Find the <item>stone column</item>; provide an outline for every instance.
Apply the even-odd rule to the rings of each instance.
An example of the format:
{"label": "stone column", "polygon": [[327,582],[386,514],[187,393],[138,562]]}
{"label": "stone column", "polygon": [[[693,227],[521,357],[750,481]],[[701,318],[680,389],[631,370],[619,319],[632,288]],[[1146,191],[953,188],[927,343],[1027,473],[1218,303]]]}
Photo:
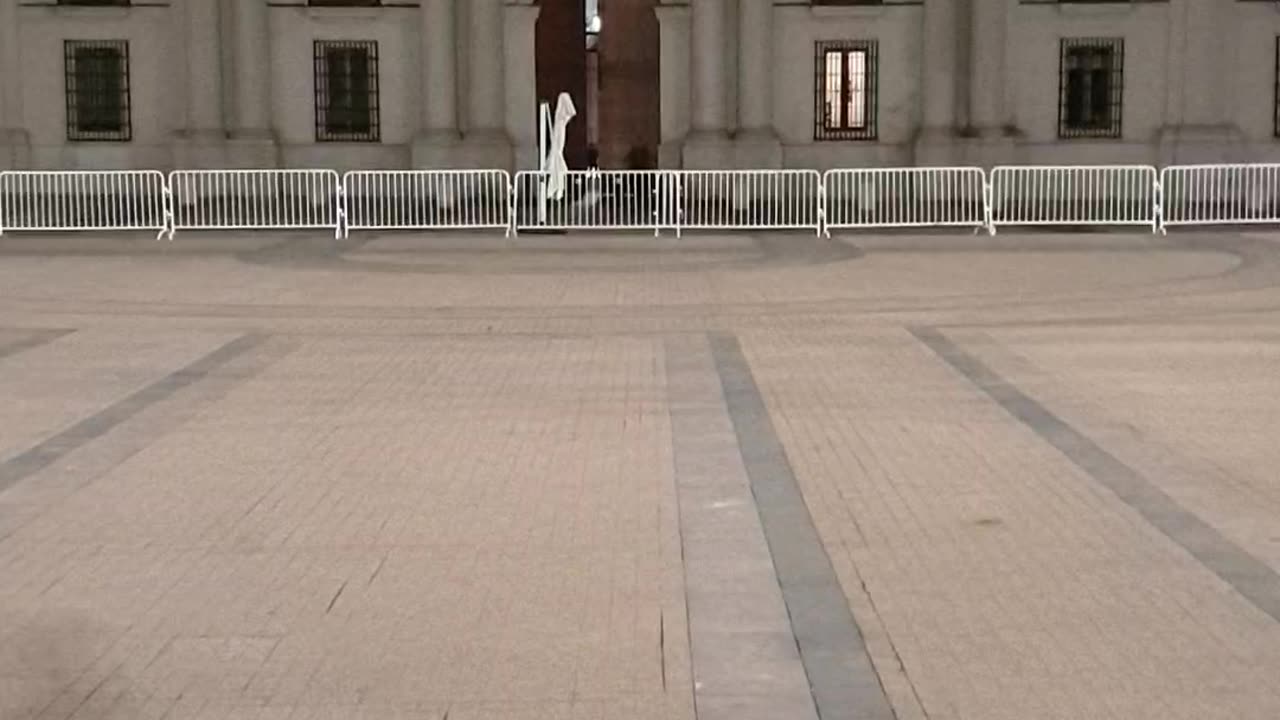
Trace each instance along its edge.
{"label": "stone column", "polygon": [[182,23],[181,44],[185,52],[185,107],[184,120],[173,149],[175,167],[197,169],[225,167],[229,164],[227,136],[223,114],[220,4],[218,0],[185,0],[180,16]]}
{"label": "stone column", "polygon": [[469,40],[469,65],[468,90],[469,132],[489,136],[500,134],[504,126],[503,109],[504,90],[503,69],[503,0],[467,0],[470,7]]}
{"label": "stone column", "polygon": [[228,152],[228,164],[233,167],[270,168],[280,165],[272,123],[271,92],[272,65],[271,38],[267,0],[234,0],[233,77],[235,112]]}
{"label": "stone column", "polygon": [[0,0],[0,128],[15,128],[19,123],[15,122],[17,106],[21,91],[21,85],[19,32],[17,14],[19,0]]}
{"label": "stone column", "polygon": [[954,130],[956,123],[957,85],[957,74],[964,71],[960,63],[957,0],[925,0],[924,13],[922,56],[923,70],[923,125],[926,130],[944,131],[948,136]]}
{"label": "stone column", "polygon": [[721,136],[726,132],[727,122],[725,95],[725,64],[724,59],[726,14],[724,0],[692,0],[691,23],[692,127],[695,134]]}
{"label": "stone column", "polygon": [[[984,137],[999,137],[1005,120],[1003,99],[1005,75],[1005,52],[1008,0],[972,0],[972,14],[970,23],[971,53],[969,100],[971,125]],[[934,48],[925,48],[927,58]]]}
{"label": "stone column", "polygon": [[236,115],[234,129],[237,136],[269,136],[271,125],[270,116],[271,69],[270,34],[268,24],[268,10],[266,0],[236,0],[235,11],[235,85]]}
{"label": "stone column", "polygon": [[1232,86],[1230,66],[1235,50],[1231,43],[1222,41],[1230,36],[1235,11],[1234,4],[1202,0],[1172,0],[1169,5],[1167,72],[1169,88],[1163,128],[1160,134],[1158,163],[1167,164],[1190,163],[1216,163],[1247,160],[1253,151],[1242,146],[1242,133],[1230,115]]}
{"label": "stone column", "polygon": [[783,160],[781,146],[772,123],[772,70],[774,66],[772,54],[773,0],[738,0],[738,17],[739,25],[737,55],[738,87],[738,129],[735,139],[735,166],[745,168],[781,168]]}
{"label": "stone column", "polygon": [[186,15],[186,29],[185,40],[187,59],[186,71],[187,97],[186,129],[193,136],[222,136],[224,129],[221,98],[221,85],[220,24],[218,0],[187,0],[183,4]]}
{"label": "stone column", "polygon": [[464,167],[470,164],[456,153],[460,138],[458,115],[458,85],[457,0],[421,0],[419,17],[421,82],[421,124],[412,146],[412,165],[419,168]]}
{"label": "stone column", "polygon": [[684,145],[681,158],[683,167],[691,169],[730,168],[736,161],[733,144],[728,139],[728,115],[726,85],[726,0],[691,0],[690,43],[691,107],[691,132]]}
{"label": "stone column", "polygon": [[1226,112],[1229,107],[1227,92],[1231,84],[1226,69],[1226,56],[1235,52],[1232,43],[1223,41],[1231,37],[1234,9],[1230,5],[1219,2],[1185,1],[1179,7],[1175,4],[1171,11],[1185,13],[1185,52],[1182,66],[1174,70],[1182,75],[1183,124],[1204,127],[1221,126],[1227,121]]}
{"label": "stone column", "polygon": [[967,77],[966,57],[962,52],[961,22],[964,9],[961,0],[925,0],[920,52],[922,60],[922,124],[916,142],[916,165],[955,165],[959,122],[957,115],[960,83],[962,77]]}
{"label": "stone column", "polygon": [[772,24],[773,0],[739,0],[738,74],[739,128],[747,132],[772,134],[772,73]]}
{"label": "stone column", "polygon": [[457,51],[456,34],[455,0],[421,0],[420,23],[420,37],[423,69],[421,87],[424,134],[435,139],[449,141],[456,140],[458,135],[457,107],[456,56]]}
{"label": "stone column", "polygon": [[691,44],[690,35],[690,14],[688,6],[657,5],[654,9],[659,23],[660,42],[659,83],[661,120],[660,125],[659,168],[672,169],[681,167],[683,147],[690,128],[690,110],[691,88],[689,75]]}
{"label": "stone column", "polygon": [[[505,138],[508,145],[503,151],[505,159],[515,169],[534,169],[538,168],[537,137],[534,109],[538,101],[536,67],[532,60],[536,55],[536,28],[541,8],[530,0],[508,0],[504,10],[504,31],[503,40],[505,94],[504,98]],[[585,124],[585,118],[581,114],[572,122]]]}
{"label": "stone column", "polygon": [[0,0],[0,169],[25,168],[30,167],[29,138],[24,126],[22,107],[22,74],[19,70],[21,61],[20,34],[18,15],[19,0]]}

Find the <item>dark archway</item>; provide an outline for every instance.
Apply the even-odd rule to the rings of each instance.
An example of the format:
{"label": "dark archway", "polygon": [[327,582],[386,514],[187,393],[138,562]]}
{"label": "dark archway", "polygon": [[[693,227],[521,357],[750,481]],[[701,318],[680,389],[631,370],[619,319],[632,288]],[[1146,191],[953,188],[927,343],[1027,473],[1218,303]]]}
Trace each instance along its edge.
{"label": "dark archway", "polygon": [[603,22],[598,43],[597,103],[598,151],[601,167],[642,169],[657,167],[657,151],[660,138],[660,32],[655,8],[657,0],[599,0]]}
{"label": "dark archway", "polygon": [[[580,169],[588,166],[587,133],[590,111],[587,95],[587,66],[585,6],[583,0],[539,0],[540,8],[535,31],[536,90],[538,103],[549,102],[553,108],[560,92],[569,92],[578,111],[577,117],[569,126],[566,140],[565,155],[569,168]],[[534,123],[538,119],[535,108]]]}
{"label": "dark archway", "polygon": [[[655,8],[658,0],[540,0],[540,11],[536,30],[537,92],[539,102],[554,102],[559,93],[569,91],[579,111],[566,139],[566,160],[573,169],[593,163],[603,168],[656,168],[660,128],[660,34]],[[588,33],[588,6],[600,15],[599,33]]]}

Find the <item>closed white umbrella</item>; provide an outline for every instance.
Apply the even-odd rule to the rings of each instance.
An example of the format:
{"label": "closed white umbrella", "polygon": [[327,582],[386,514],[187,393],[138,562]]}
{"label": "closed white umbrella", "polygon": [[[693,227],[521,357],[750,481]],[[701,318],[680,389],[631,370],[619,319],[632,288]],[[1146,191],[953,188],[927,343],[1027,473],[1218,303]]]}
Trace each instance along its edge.
{"label": "closed white umbrella", "polygon": [[568,123],[576,116],[576,108],[569,94],[562,92],[559,96],[550,134],[550,145],[542,166],[549,175],[547,191],[549,199],[558,200],[563,198],[566,190],[568,168],[564,153]]}

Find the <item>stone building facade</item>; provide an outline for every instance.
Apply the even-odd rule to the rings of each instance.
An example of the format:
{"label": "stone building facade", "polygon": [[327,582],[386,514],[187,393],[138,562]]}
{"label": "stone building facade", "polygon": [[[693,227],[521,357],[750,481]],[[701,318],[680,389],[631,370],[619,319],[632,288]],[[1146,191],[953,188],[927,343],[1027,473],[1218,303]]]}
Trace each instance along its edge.
{"label": "stone building facade", "polygon": [[581,112],[569,138],[570,161],[583,166],[591,144],[603,167],[802,168],[1018,163],[1070,164],[1265,161],[1280,159],[1280,115],[1277,111],[1280,4],[1271,0],[813,0],[598,0],[604,26],[593,50],[587,49],[581,0],[0,0],[0,168],[323,167],[327,168],[536,167],[536,102],[571,92]]}

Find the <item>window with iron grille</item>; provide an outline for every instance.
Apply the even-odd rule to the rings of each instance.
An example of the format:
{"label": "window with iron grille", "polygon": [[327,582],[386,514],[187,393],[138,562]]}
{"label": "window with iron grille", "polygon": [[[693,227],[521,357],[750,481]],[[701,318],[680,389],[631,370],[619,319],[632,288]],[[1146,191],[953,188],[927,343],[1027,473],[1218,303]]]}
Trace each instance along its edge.
{"label": "window with iron grille", "polygon": [[878,46],[877,41],[824,41],[816,44],[815,77],[815,140],[873,140],[877,138]]}
{"label": "window with iron grille", "polygon": [[1060,70],[1059,137],[1064,139],[1083,138],[1120,138],[1122,134],[1123,77],[1124,42],[1122,38],[1061,39]]}
{"label": "window with iron grille", "polygon": [[90,41],[68,40],[64,44],[66,114],[67,139],[78,141],[129,141],[131,137],[130,93],[128,42],[121,40],[94,40]]}
{"label": "window with iron grille", "polygon": [[348,142],[379,142],[380,135],[377,41],[314,41],[316,134],[317,141]]}

